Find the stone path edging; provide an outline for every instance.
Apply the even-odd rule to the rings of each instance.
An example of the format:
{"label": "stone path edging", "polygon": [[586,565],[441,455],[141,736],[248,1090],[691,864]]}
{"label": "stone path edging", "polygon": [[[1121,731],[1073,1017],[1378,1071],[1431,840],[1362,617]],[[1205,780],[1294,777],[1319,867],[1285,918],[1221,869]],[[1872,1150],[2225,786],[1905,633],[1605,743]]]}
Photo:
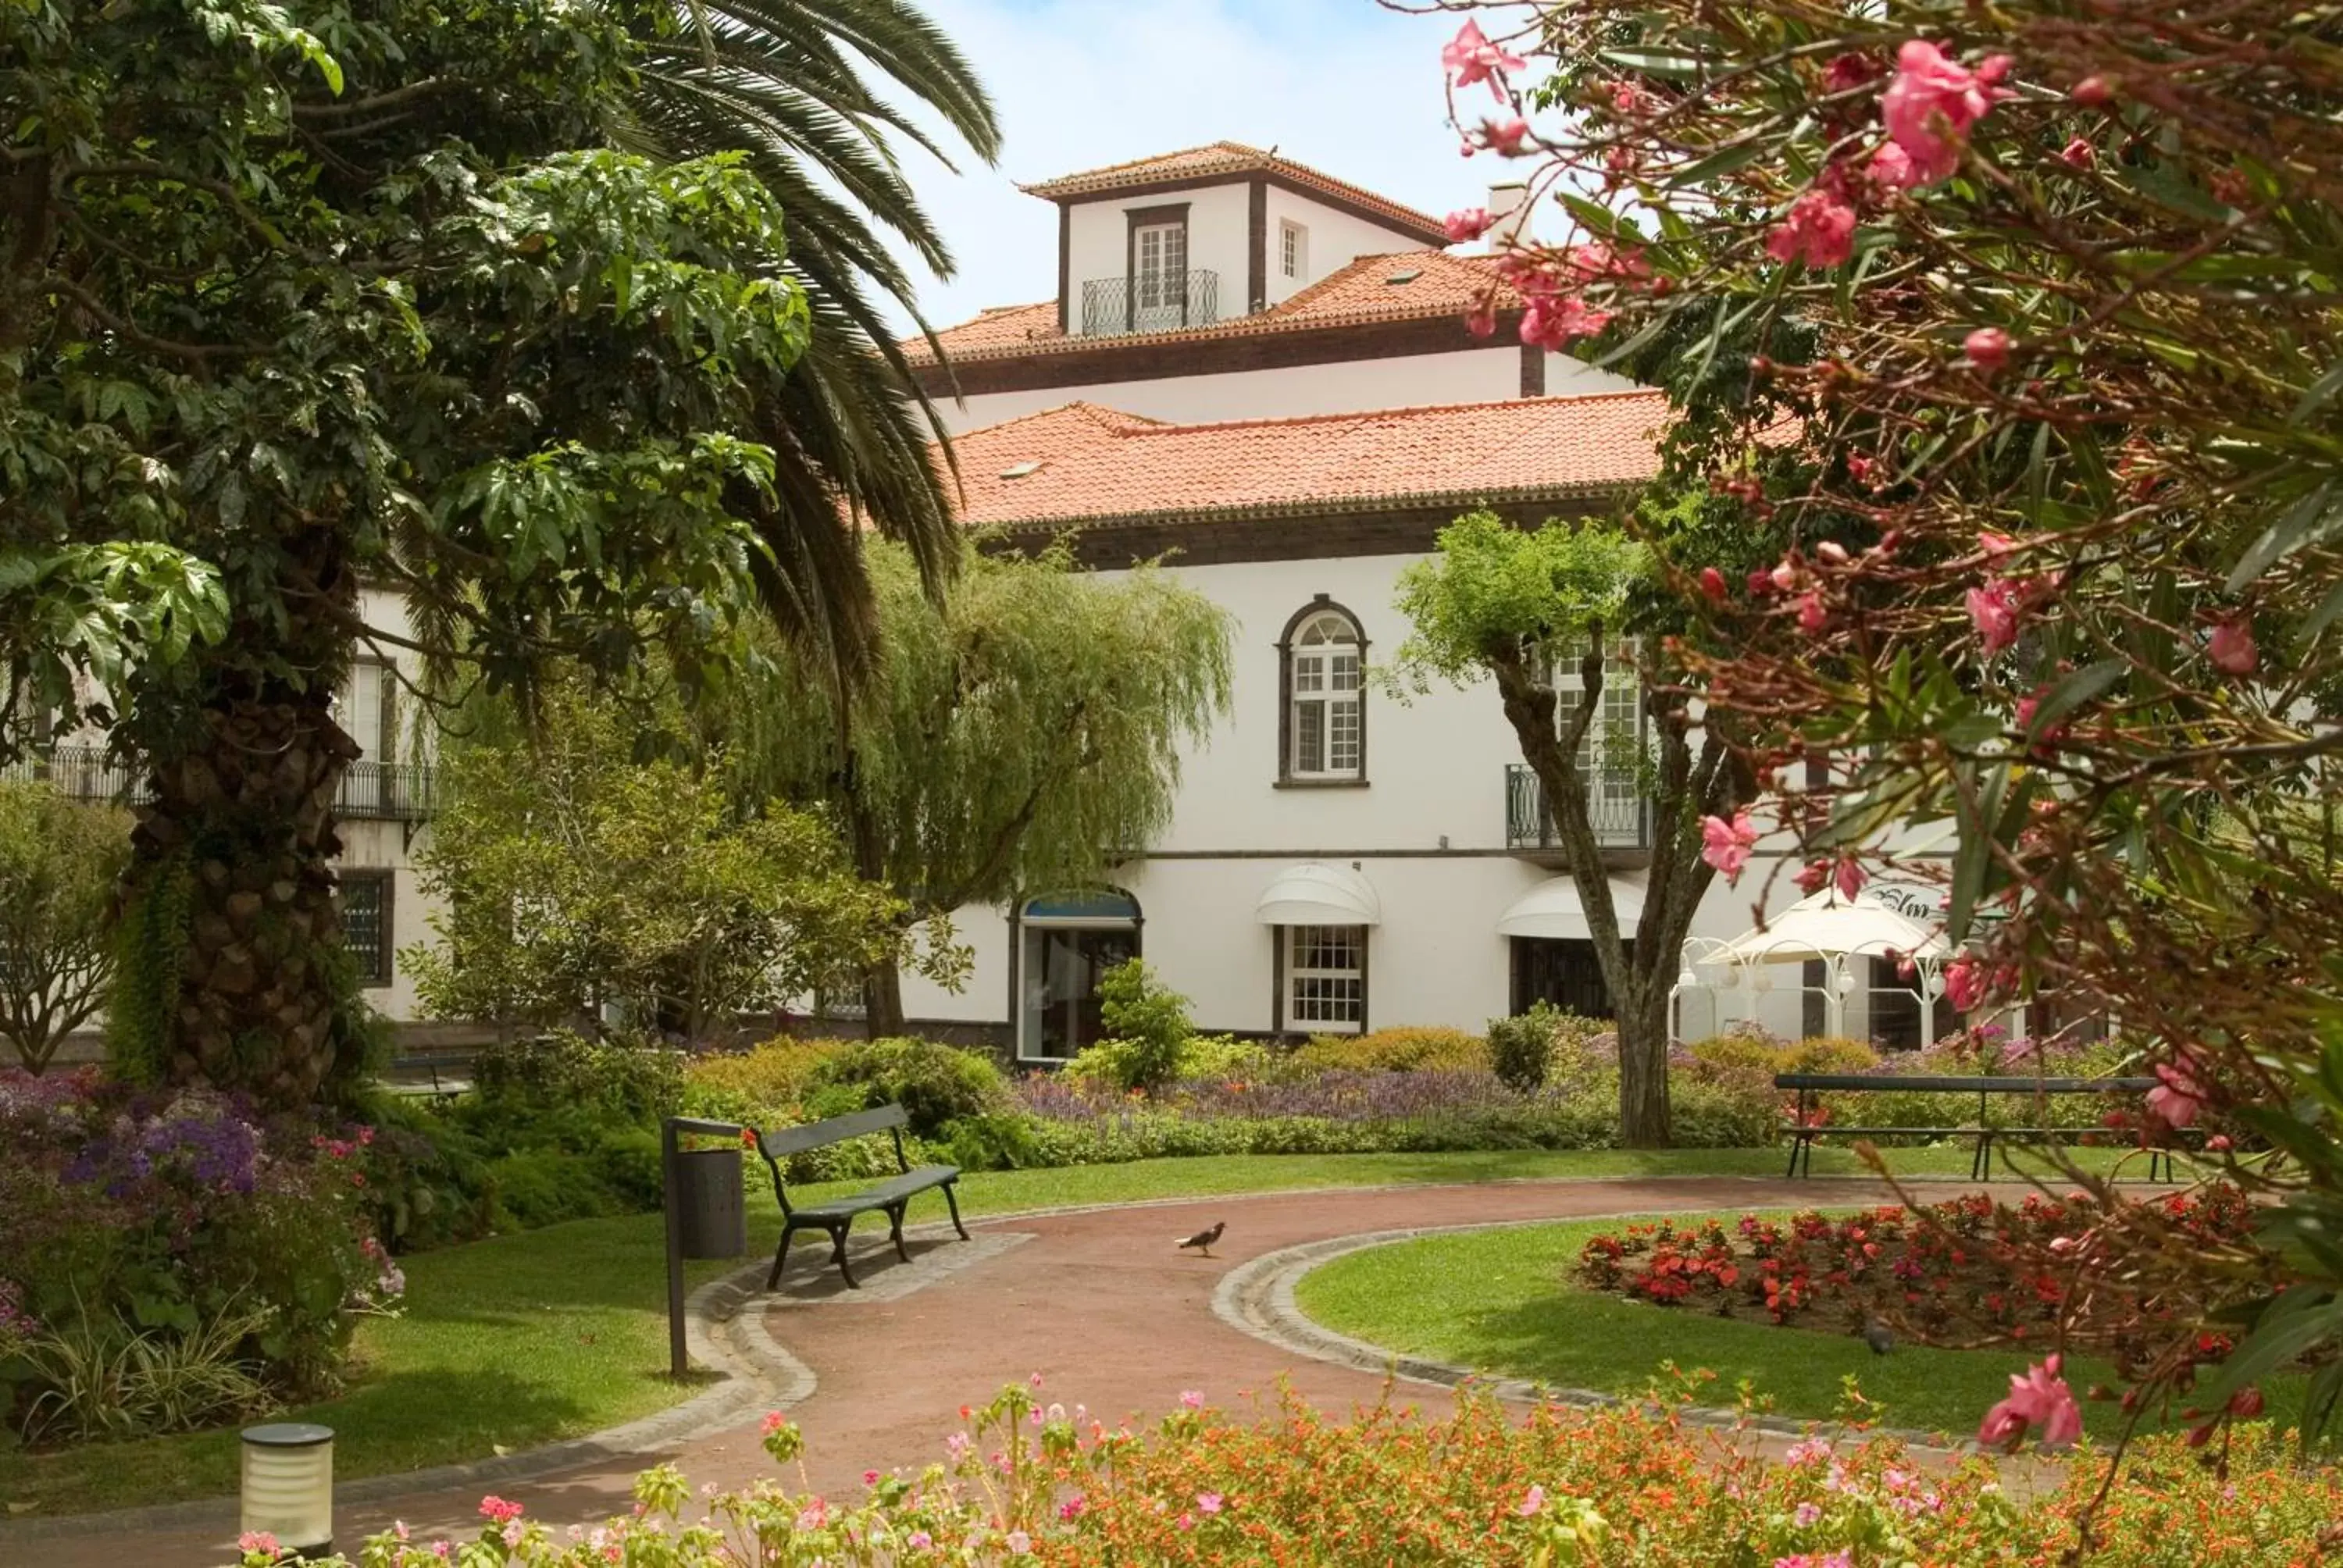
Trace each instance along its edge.
{"label": "stone path edging", "polygon": [[[371,1503],[411,1493],[474,1484],[493,1485],[528,1481],[568,1469],[665,1449],[709,1427],[746,1422],[755,1412],[792,1407],[811,1397],[817,1385],[814,1372],[772,1338],[759,1303],[766,1261],[757,1261],[697,1288],[687,1300],[686,1335],[691,1362],[717,1372],[719,1380],[691,1398],[612,1428],[508,1454],[337,1483],[336,1504]],[[0,1522],[0,1544],[92,1534],[236,1525],[239,1500],[232,1496],[106,1512]]]}
{"label": "stone path edging", "polygon": [[[1404,1354],[1332,1330],[1301,1312],[1295,1292],[1302,1276],[1336,1259],[1384,1245],[1431,1237],[1564,1223],[1629,1221],[1683,1213],[1681,1209],[1647,1209],[1607,1214],[1574,1215],[1564,1221],[1504,1221],[1364,1232],[1299,1244],[1260,1256],[1225,1273],[1211,1302],[1215,1317],[1231,1327],[1290,1352],[1375,1374],[1456,1390],[1470,1385],[1506,1402],[1603,1408],[1647,1402],[1594,1390],[1556,1388],[1523,1379],[1489,1377],[1468,1367]],[[1749,1413],[1729,1408],[1694,1406],[1682,1409],[1683,1419],[1699,1425],[1752,1431],[1784,1437],[1825,1436],[1835,1440],[1872,1435],[1893,1436],[1917,1449],[1963,1455],[1981,1452],[1974,1442],[1946,1442],[1942,1433],[1886,1427],[1855,1430],[1840,1423]]]}

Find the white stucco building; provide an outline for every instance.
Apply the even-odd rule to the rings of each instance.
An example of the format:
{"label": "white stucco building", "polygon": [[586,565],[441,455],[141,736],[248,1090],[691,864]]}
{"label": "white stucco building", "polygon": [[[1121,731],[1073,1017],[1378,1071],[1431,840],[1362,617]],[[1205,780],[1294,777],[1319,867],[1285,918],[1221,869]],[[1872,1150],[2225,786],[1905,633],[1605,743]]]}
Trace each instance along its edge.
{"label": "white stucco building", "polygon": [[[1651,469],[1664,399],[1569,357],[1520,345],[1519,300],[1497,287],[1488,256],[1448,251],[1437,219],[1265,152],[1224,143],[1024,186],[1061,211],[1055,297],[992,310],[939,334],[948,363],[912,345],[928,391],[947,404],[970,525],[1001,528],[1011,547],[1072,532],[1082,558],[1104,571],[1155,558],[1230,613],[1236,648],[1232,709],[1208,744],[1187,757],[1172,829],[1120,863],[1108,888],[1047,890],[1016,909],[966,909],[954,920],[977,959],[972,981],[956,993],[906,977],[905,1008],[915,1028],[1007,1036],[1025,1060],[1060,1059],[1098,1034],[1097,975],[1135,951],[1192,1000],[1202,1027],[1258,1035],[1337,1032],[1398,1024],[1480,1026],[1543,997],[1590,1012],[1607,1007],[1573,886],[1560,872],[1532,780],[1492,689],[1438,689],[1403,701],[1371,678],[1409,630],[1393,602],[1398,578],[1456,514],[1485,504],[1521,522],[1612,510]],[[1861,961],[1826,1010],[1819,974],[1794,964],[1744,974],[1722,1017],[1756,1016],[1773,1029],[1917,1034],[1919,998],[1889,965]],[[1649,860],[1644,803],[1622,769],[1597,811],[1626,916]],[[1762,862],[1739,890],[1714,887],[1694,931],[1719,943],[1747,930]],[[1716,1028],[1717,1000],[1704,990],[1687,1002],[1686,1033]],[[1612,695],[1632,724],[1633,693]],[[1774,908],[1799,896],[1783,880]]]}

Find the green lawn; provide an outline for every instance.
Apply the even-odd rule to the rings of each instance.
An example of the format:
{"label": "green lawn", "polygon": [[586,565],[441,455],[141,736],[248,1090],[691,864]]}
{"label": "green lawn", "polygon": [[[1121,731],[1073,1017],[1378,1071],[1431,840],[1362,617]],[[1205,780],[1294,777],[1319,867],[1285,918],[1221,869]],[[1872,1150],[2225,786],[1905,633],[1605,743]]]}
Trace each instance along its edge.
{"label": "green lawn", "polygon": [[[1746,1322],[1630,1301],[1567,1285],[1569,1271],[1585,1240],[1616,1221],[1532,1225],[1433,1237],[1378,1247],[1336,1259],[1302,1277],[1295,1294],[1305,1314],[1338,1332],[1401,1352],[1564,1388],[1635,1394],[1650,1389],[1665,1362],[1719,1374],[1699,1397],[1703,1403],[1731,1405],[1745,1381],[1781,1415],[1827,1420],[1841,1403],[1843,1380],[1851,1374],[1884,1424],[1966,1436],[2033,1357],[2012,1350],[1946,1351],[1903,1343],[1883,1358],[1854,1335]],[[2105,1362],[2077,1357],[2064,1370],[2078,1395],[2093,1382],[2113,1381]],[[2114,1405],[2086,1402],[2086,1422],[2094,1436],[2113,1437],[2121,1422]],[[2285,1418],[2300,1397],[2299,1382],[2286,1380],[2269,1389],[2272,1415]]]}
{"label": "green lawn", "polygon": [[[674,1403],[689,1392],[667,1381],[662,1245],[656,1215],[578,1221],[405,1259],[410,1288],[404,1317],[365,1324],[357,1340],[362,1362],[345,1397],[290,1414],[336,1428],[337,1475],[353,1478],[480,1457],[590,1432]],[[1505,1151],[1426,1155],[1241,1156],[969,1175],[961,1184],[963,1211],[986,1215],[1059,1205],[1341,1186],[1660,1174],[1780,1174],[1784,1156],[1773,1150],[1666,1151]],[[15,1514],[68,1513],[227,1493],[237,1484],[235,1433],[224,1431],[40,1454],[0,1450],[0,1506]],[[1898,1171],[1965,1177],[1968,1152],[1945,1149],[1892,1151]],[[769,1191],[750,1183],[752,1248],[769,1245],[779,1221]],[[1819,1173],[1861,1173],[1852,1153],[1824,1148],[1815,1157]],[[941,1218],[941,1204],[928,1199],[913,1219]],[[733,1265],[695,1264],[695,1279],[711,1277]]]}

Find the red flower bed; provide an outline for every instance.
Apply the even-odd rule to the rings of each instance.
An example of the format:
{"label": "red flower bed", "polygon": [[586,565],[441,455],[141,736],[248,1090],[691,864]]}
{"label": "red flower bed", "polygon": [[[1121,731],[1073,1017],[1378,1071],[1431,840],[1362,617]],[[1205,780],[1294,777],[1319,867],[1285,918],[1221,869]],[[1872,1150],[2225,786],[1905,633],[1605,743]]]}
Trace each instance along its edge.
{"label": "red flower bed", "polygon": [[[1997,1208],[1985,1196],[1966,1196],[1916,1211],[1888,1206],[1835,1218],[1807,1211],[1779,1223],[1746,1214],[1730,1230],[1715,1221],[1683,1226],[1665,1221],[1594,1237],[1581,1251],[1576,1277],[1592,1288],[1747,1320],[1852,1331],[1875,1317],[1909,1325],[1920,1332],[1955,1329],[2018,1339],[2054,1320],[2066,1284],[2058,1272],[2030,1272],[2011,1263],[2013,1257],[2081,1253],[2102,1211],[2080,1193],[2062,1201],[2032,1196],[2015,1208]],[[2251,1210],[2241,1191],[2219,1187],[2154,1201],[2152,1206],[2179,1236],[2208,1246],[2239,1244],[2251,1230]]]}

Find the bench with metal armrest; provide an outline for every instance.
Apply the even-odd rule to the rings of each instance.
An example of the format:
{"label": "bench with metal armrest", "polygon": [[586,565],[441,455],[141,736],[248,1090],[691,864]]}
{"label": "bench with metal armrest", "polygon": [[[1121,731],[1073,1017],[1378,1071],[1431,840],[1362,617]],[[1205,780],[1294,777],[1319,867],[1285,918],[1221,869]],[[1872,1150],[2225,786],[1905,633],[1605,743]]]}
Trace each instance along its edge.
{"label": "bench with metal armrest", "polygon": [[[900,1106],[891,1105],[826,1121],[755,1134],[756,1146],[768,1166],[785,1221],[766,1288],[776,1289],[794,1236],[799,1231],[820,1230],[831,1238],[834,1261],[849,1288],[860,1288],[849,1263],[845,1241],[852,1221],[861,1213],[884,1213],[890,1222],[890,1239],[902,1261],[910,1261],[901,1233],[909,1199],[930,1189],[941,1190],[955,1230],[962,1241],[970,1240],[961,1221],[953,1188],[961,1171],[951,1165],[910,1166],[901,1136],[909,1119]],[[832,1196],[799,1206],[790,1201],[781,1165],[789,1156],[882,1131],[890,1133],[900,1173],[858,1191]]]}

